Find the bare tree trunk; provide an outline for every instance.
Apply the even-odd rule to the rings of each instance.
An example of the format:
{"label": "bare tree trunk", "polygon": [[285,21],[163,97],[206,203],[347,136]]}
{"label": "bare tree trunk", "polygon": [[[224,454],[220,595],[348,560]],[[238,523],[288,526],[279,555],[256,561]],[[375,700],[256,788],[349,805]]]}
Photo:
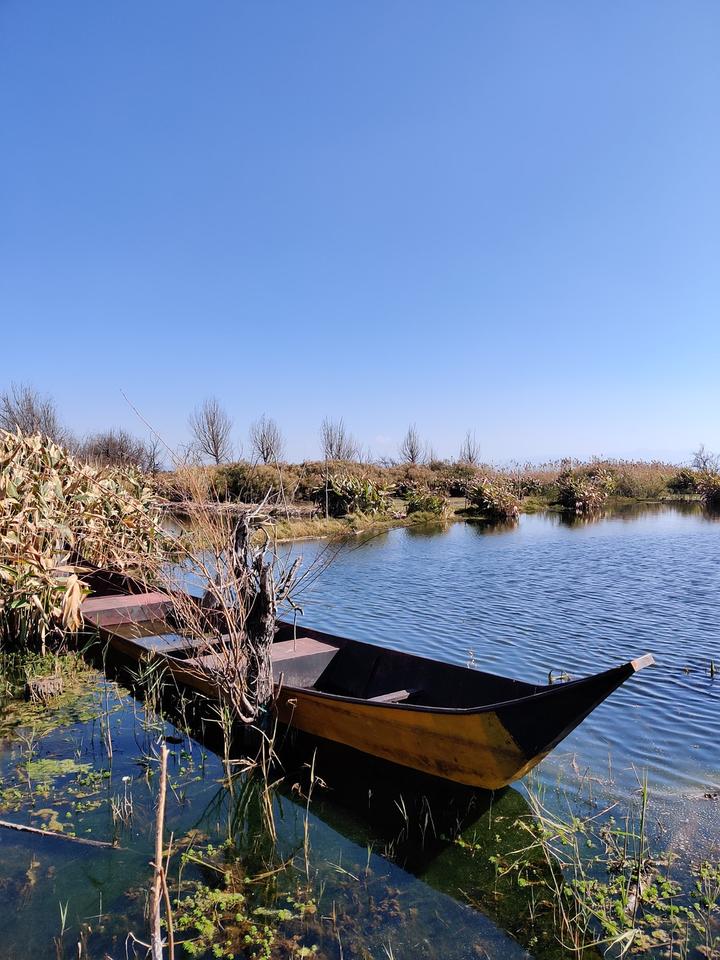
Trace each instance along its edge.
{"label": "bare tree trunk", "polygon": [[327,456],[325,462],[325,519],[327,520],[329,517],[329,470]]}

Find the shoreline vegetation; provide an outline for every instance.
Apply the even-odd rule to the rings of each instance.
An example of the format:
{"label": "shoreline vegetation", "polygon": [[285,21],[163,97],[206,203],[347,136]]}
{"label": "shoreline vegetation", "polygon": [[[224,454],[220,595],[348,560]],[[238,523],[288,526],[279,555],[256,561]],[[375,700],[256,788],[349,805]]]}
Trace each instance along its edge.
{"label": "shoreline vegetation", "polygon": [[173,450],[139,414],[149,432],[146,440],[119,429],[109,429],[79,438],[64,424],[52,398],[25,384],[12,384],[0,393],[0,434],[40,435],[52,441],[79,464],[144,480],[169,512],[179,517],[226,511],[230,514],[262,506],[276,541],[340,537],[418,523],[466,520],[512,523],[522,514],[551,509],[570,519],[594,517],[607,507],[622,503],[696,499],[712,510],[720,507],[720,457],[700,446],[687,466],[658,461],[625,460],[596,456],[583,461],[570,457],[540,464],[515,462],[503,467],[483,461],[476,434],[468,429],[455,458],[439,458],[412,423],[399,444],[396,457],[375,458],[361,447],[341,419],[325,418],[319,428],[320,459],[291,463],[285,455],[287,441],[278,423],[264,413],[248,426],[246,457],[237,441],[235,423],[217,399],[209,396],[190,413],[187,423],[189,441]]}
{"label": "shoreline vegetation", "polygon": [[[713,487],[712,472],[660,462],[625,461],[594,458],[587,461],[562,460],[552,463],[501,468],[486,464],[436,460],[429,463],[383,465],[358,461],[307,461],[297,464],[282,462],[263,464],[242,461],[214,466],[185,467],[155,476],[159,491],[171,514],[192,519],[200,500],[203,507],[232,515],[264,503],[272,520],[274,536],[278,542],[307,539],[339,538],[424,523],[443,523],[459,521],[516,522],[522,513],[555,512],[572,521],[600,515],[603,510],[631,503],[694,502],[715,506],[707,487]],[[187,498],[188,487],[193,489],[193,497]]]}

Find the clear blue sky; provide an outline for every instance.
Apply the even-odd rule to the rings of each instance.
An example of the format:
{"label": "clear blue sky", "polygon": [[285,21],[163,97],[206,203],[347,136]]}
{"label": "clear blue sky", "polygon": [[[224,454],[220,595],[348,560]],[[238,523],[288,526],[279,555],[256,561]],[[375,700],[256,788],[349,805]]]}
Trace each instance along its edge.
{"label": "clear blue sky", "polygon": [[54,395],[68,424],[80,433],[116,424],[142,433],[121,388],[172,444],[185,439],[188,411],[204,396],[215,393],[236,420],[238,438],[263,410],[282,424],[291,457],[316,455],[318,424],[324,415],[343,416],[357,437],[379,454],[393,452],[410,420],[442,455],[454,454],[467,427],[475,429],[485,457],[495,460],[590,454],[687,456],[700,441],[720,450],[720,2],[687,2],[484,2],[359,2],[240,2],[0,0],[0,385],[25,380]]}

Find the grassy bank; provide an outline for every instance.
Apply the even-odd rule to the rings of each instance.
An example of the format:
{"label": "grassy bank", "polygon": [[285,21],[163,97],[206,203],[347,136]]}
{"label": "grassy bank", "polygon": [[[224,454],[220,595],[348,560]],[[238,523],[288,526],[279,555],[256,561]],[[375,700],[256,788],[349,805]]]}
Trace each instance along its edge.
{"label": "grassy bank", "polygon": [[549,510],[584,517],[614,504],[702,498],[703,472],[660,462],[622,461],[596,458],[582,462],[567,459],[540,465],[529,464],[500,468],[487,464],[441,461],[387,466],[350,461],[256,464],[241,462],[214,467],[193,468],[162,475],[158,480],[161,491],[176,512],[187,511],[186,490],[188,474],[192,473],[195,499],[199,489],[218,509],[232,511],[265,501],[279,540],[339,537],[423,522],[468,519],[514,522],[520,514]]}

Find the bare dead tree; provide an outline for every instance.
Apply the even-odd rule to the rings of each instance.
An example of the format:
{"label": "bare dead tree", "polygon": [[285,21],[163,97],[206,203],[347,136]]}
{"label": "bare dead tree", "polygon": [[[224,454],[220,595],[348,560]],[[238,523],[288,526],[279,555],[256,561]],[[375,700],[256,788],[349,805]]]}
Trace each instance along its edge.
{"label": "bare dead tree", "polygon": [[422,444],[415,424],[411,424],[408,428],[407,432],[400,446],[399,451],[400,456],[403,462],[413,464],[420,463],[422,458]]}
{"label": "bare dead tree", "polygon": [[172,594],[176,619],[184,631],[196,637],[205,637],[214,656],[206,669],[201,657],[195,660],[191,669],[211,683],[236,720],[247,724],[256,721],[273,694],[271,649],[275,634],[278,607],[286,601],[292,604],[291,595],[301,561],[300,556],[287,566],[282,565],[266,531],[269,518],[265,513],[266,503],[261,504],[235,518],[211,509],[207,503],[199,501],[199,513],[194,516],[196,528],[202,531],[202,549],[179,539],[177,549],[187,551],[186,560],[204,584],[205,592],[202,602],[198,603],[176,591]]}
{"label": "bare dead tree", "polygon": [[701,444],[697,451],[693,453],[692,465],[695,469],[705,473],[716,473],[720,468],[720,455],[715,454],[705,448],[704,444]]}
{"label": "bare dead tree", "polygon": [[192,412],[189,418],[189,425],[196,446],[202,455],[209,458],[216,464],[228,461],[232,454],[232,446],[230,436],[232,429],[232,420],[220,405],[216,398],[210,397]]}
{"label": "bare dead tree", "polygon": [[260,418],[251,424],[249,435],[252,450],[261,462],[265,464],[278,463],[282,458],[284,447],[284,440],[281,432],[275,420],[263,414]]}
{"label": "bare dead tree", "polygon": [[346,429],[343,419],[335,420],[326,417],[322,422],[320,431],[323,456],[326,461],[350,461],[356,459],[358,455],[358,448],[353,438]]}
{"label": "bare dead tree", "polygon": [[459,454],[459,461],[474,466],[478,465],[480,458],[480,446],[476,439],[475,432],[468,429],[462,442]]}
{"label": "bare dead tree", "polygon": [[122,429],[112,430],[112,429],[87,436],[78,444],[76,453],[81,459],[100,465],[129,466],[145,472],[156,472],[158,467],[159,447],[150,444]]}
{"label": "bare dead tree", "polygon": [[59,443],[65,443],[68,438],[68,433],[60,423],[55,404],[51,397],[42,395],[33,387],[27,384],[13,384],[0,394],[0,429],[13,432],[19,429],[22,434],[40,433]]}
{"label": "bare dead tree", "polygon": [[163,452],[164,445],[160,438],[156,436],[152,436],[146,443],[147,458],[146,471],[151,474],[156,474],[162,471],[163,467]]}

